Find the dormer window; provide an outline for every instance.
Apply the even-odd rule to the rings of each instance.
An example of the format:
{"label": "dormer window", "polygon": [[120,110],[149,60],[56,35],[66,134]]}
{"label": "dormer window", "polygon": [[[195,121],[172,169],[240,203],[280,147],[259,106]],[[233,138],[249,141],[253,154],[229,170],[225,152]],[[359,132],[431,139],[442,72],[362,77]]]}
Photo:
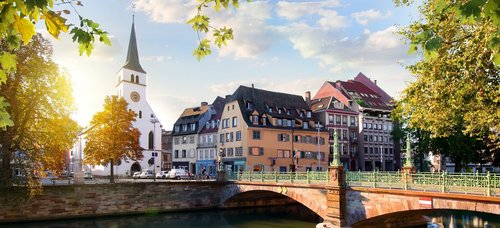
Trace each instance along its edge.
{"label": "dormer window", "polygon": [[282,112],[281,108],[278,108],[278,113],[281,114]]}
{"label": "dormer window", "polygon": [[308,129],[309,127],[309,123],[308,122],[304,122],[303,125],[303,129]]}
{"label": "dormer window", "polygon": [[276,125],[278,126],[282,126],[283,124],[283,120],[281,119],[276,119]]}
{"label": "dormer window", "polygon": [[216,124],[215,125],[215,121],[212,120],[211,123],[211,128],[215,128]]}
{"label": "dormer window", "polygon": [[210,122],[206,122],[206,124],[205,128],[209,129],[210,127]]}
{"label": "dormer window", "polygon": [[300,117],[303,117],[304,115],[304,114],[301,110],[299,113]]}
{"label": "dormer window", "polygon": [[249,109],[253,109],[253,103],[249,101],[247,101],[246,104],[246,108]]}
{"label": "dormer window", "polygon": [[311,111],[307,111],[306,114],[307,118],[311,118],[312,114]]}
{"label": "dormer window", "polygon": [[182,126],[182,131],[185,131],[183,132],[187,131],[187,126],[188,128],[187,124],[183,125]]}
{"label": "dormer window", "polygon": [[177,125],[174,126],[174,131],[177,132],[179,132],[179,126]]}
{"label": "dormer window", "polygon": [[261,119],[261,123],[263,126],[267,126],[266,125],[267,116],[266,115],[262,115]]}
{"label": "dormer window", "polygon": [[292,114],[291,113],[289,109],[286,109],[286,114],[288,115]]}
{"label": "dormer window", "polygon": [[292,125],[292,120],[286,120],[286,126],[291,127]]}
{"label": "dormer window", "polygon": [[252,124],[254,125],[258,125],[259,123],[259,116],[257,115],[253,115],[251,116],[252,120]]}
{"label": "dormer window", "polygon": [[271,113],[272,113],[273,109],[272,107],[268,107],[268,112]]}

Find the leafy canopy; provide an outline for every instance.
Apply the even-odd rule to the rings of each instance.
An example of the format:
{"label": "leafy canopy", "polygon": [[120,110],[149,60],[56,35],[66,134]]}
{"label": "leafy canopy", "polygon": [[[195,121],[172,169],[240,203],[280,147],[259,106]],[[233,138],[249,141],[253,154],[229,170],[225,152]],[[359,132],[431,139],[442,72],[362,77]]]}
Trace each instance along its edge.
{"label": "leafy canopy", "polygon": [[[402,98],[397,105],[396,114],[409,119],[410,128],[418,128],[430,132],[432,137],[445,137],[456,134],[457,129],[466,135],[486,140],[489,148],[500,150],[500,78],[499,73],[500,61],[500,15],[499,2],[495,0],[425,0],[420,6],[421,20],[414,22],[400,32],[410,41],[410,53],[417,53],[422,56],[421,60],[413,65],[407,67],[411,73],[416,76],[416,81],[410,84],[402,93]],[[412,4],[407,0],[396,0],[396,4]]]}
{"label": "leafy canopy", "polygon": [[[227,45],[227,40],[234,40],[233,31],[231,28],[224,27],[218,28],[212,27],[210,24],[210,18],[202,13],[202,10],[212,5],[213,9],[218,12],[223,8],[226,9],[232,5],[236,10],[239,6],[239,0],[197,0],[200,2],[197,6],[197,14],[192,18],[187,21],[197,33],[199,42],[198,47],[194,50],[193,54],[197,59],[199,61],[206,56],[211,54],[210,40],[206,37],[211,30],[214,40],[214,44],[219,48]],[[200,32],[205,34],[205,38],[200,38]],[[252,0],[246,0],[249,2]]]}
{"label": "leafy canopy", "polygon": [[[72,34],[73,41],[78,43],[80,55],[85,54],[90,55],[93,49],[93,45],[96,39],[106,44],[111,45],[106,32],[100,29],[98,24],[88,19],[83,18],[77,11],[75,6],[82,6],[81,1],[63,0],[5,0],[0,2],[0,40],[4,40],[5,44],[0,51],[0,85],[6,81],[9,76],[16,71],[16,57],[13,53],[22,44],[27,45],[35,34],[35,24],[42,20],[44,21],[47,30],[53,37],[58,38],[61,32]],[[2,97],[0,97],[0,129],[14,124],[9,113],[5,110],[8,105]],[[71,12],[77,14],[79,22],[78,26],[67,22],[67,18]],[[61,8],[61,10],[55,10],[56,7]],[[63,9],[65,7],[70,9]]]}
{"label": "leafy canopy", "polygon": [[[17,124],[9,126],[0,131],[0,160],[4,161],[0,167],[0,187],[11,186],[11,168],[19,168],[25,179],[15,184],[28,185],[30,190],[36,190],[39,185],[38,177],[44,176],[46,170],[58,173],[64,168],[64,162],[72,145],[73,141],[79,130],[77,123],[71,119],[70,115],[74,110],[71,86],[69,80],[52,59],[52,48],[49,42],[39,34],[32,37],[32,41],[11,53],[18,59],[16,72],[12,73],[0,87],[0,96],[11,105],[4,108],[10,113],[12,121]],[[7,45],[7,41],[0,41],[0,45],[2,49]]]}
{"label": "leafy canopy", "polygon": [[[90,124],[91,127],[87,130],[85,135],[87,142],[84,150],[86,163],[94,165],[104,165],[108,163],[112,166],[114,162],[126,157],[133,160],[142,159],[142,149],[139,144],[139,139],[140,133],[138,129],[133,127],[133,123],[136,119],[136,113],[127,108],[128,104],[124,99],[116,96],[108,96],[105,100],[103,111],[96,113],[93,117]],[[111,166],[111,176],[113,179],[113,169]]]}

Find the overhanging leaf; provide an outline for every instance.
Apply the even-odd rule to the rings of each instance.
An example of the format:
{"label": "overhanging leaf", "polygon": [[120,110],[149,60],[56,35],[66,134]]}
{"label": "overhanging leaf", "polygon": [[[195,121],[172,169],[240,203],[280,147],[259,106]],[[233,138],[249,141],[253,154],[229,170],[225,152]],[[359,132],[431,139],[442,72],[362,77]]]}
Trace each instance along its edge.
{"label": "overhanging leaf", "polygon": [[35,33],[35,28],[34,24],[30,22],[27,18],[16,18],[16,20],[14,23],[14,29],[21,34],[21,38],[22,38],[24,44],[26,44],[30,41],[32,37]]}

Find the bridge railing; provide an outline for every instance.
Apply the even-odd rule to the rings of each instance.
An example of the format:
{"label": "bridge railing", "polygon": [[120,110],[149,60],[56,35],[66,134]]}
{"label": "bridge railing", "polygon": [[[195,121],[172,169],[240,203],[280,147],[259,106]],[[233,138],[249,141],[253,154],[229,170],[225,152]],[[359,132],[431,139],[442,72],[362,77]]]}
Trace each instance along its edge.
{"label": "bridge railing", "polygon": [[228,180],[239,181],[262,182],[287,183],[292,183],[315,184],[327,184],[329,176],[327,172],[310,171],[308,172],[235,172],[227,173]]}
{"label": "bridge railing", "polygon": [[[454,173],[440,172],[430,173],[422,172],[418,173],[392,172],[382,172],[378,171],[370,172],[353,172],[347,171],[344,185],[350,187],[358,187],[381,188],[409,190],[431,192],[470,194],[492,196],[500,196],[500,175],[487,173]],[[319,184],[327,184],[329,179],[329,174],[325,171],[320,172],[316,171],[311,171],[307,172],[239,172],[227,173],[228,180],[237,181],[263,182],[286,183]]]}
{"label": "bridge railing", "polygon": [[402,172],[381,172],[375,171],[373,172],[346,172],[346,186],[355,187],[385,188],[394,189],[398,189],[433,192],[452,193],[471,194],[493,196],[500,196],[500,176],[488,173],[484,174],[476,173],[448,173],[444,172],[440,173],[413,173],[409,174]]}

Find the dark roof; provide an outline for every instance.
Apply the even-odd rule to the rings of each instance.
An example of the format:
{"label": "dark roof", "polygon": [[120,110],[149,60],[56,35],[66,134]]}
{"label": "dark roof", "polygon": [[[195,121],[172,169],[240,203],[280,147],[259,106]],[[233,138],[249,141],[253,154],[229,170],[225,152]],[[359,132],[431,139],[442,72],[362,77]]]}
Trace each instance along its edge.
{"label": "dark roof", "polygon": [[200,132],[200,134],[210,133],[217,132],[218,130],[218,128],[217,121],[221,119],[221,118],[225,103],[225,98],[218,96],[211,105],[214,108],[215,112],[208,121],[210,124],[213,120],[216,123],[214,128],[206,128],[206,122],[205,124]]}
{"label": "dark roof", "polygon": [[[356,102],[361,106],[366,108],[386,110],[390,110],[393,109],[387,105],[389,105],[382,100],[380,95],[362,83],[358,81],[349,80],[347,81],[340,81],[341,87],[344,89],[343,94],[349,97]],[[332,82],[329,82],[334,86],[336,85]],[[346,95],[345,91],[347,92]]]}
{"label": "dark roof", "polygon": [[131,70],[138,71],[136,72],[146,73],[141,66],[139,61],[137,44],[136,39],[134,21],[133,19],[132,25],[129,43],[126,62],[125,63],[123,67],[124,68]]}
{"label": "dark roof", "polygon": [[336,108],[333,103],[337,102],[343,104],[343,103],[334,97],[332,96],[327,96],[329,97],[320,98],[311,100],[311,109],[315,112],[317,112],[329,110],[338,111],[356,114],[356,112],[351,109],[346,105],[342,105],[343,107],[342,109]]}
{"label": "dark roof", "polygon": [[[261,116],[265,114],[274,117],[299,120],[308,121],[310,120],[317,121],[317,119],[313,113],[311,118],[307,118],[305,111],[312,111],[302,96],[277,92],[270,91],[243,86],[239,86],[239,88],[228,98],[227,102],[237,101],[245,121],[248,126],[253,126],[249,117],[253,113],[256,111]],[[286,128],[288,127],[274,126],[267,121],[266,126],[259,125],[259,127]],[[252,109],[246,109],[246,102],[252,102]],[[268,108],[272,108],[272,113],[269,112]],[[278,113],[278,109],[282,110],[281,114]],[[301,117],[299,112],[303,112],[303,116]],[[286,114],[288,109],[290,114]]]}

